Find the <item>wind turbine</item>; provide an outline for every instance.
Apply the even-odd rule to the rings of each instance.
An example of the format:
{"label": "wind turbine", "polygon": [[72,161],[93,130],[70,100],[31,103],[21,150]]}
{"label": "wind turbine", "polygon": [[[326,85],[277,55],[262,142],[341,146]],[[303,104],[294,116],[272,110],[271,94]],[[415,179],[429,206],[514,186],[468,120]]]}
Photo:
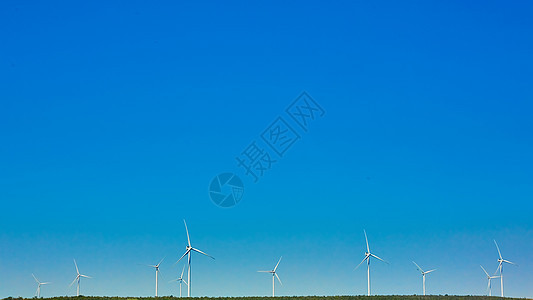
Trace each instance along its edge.
{"label": "wind turbine", "polygon": [[367,250],[365,253],[365,257],[364,258],[361,262],[355,269],[356,269],[362,264],[366,261],[367,263],[367,270],[368,292],[368,296],[370,296],[370,261],[371,257],[373,257],[379,260],[388,264],[388,262],[371,253],[369,247],[368,240],[366,232],[366,230],[364,230],[365,237]]}
{"label": "wind turbine", "polygon": [[426,274],[428,274],[436,270],[437,269],[435,269],[428,271],[422,271],[424,270],[413,261],[417,268],[421,273],[423,278],[423,294],[425,297],[426,293],[426,289],[425,285],[426,277],[425,279]]}
{"label": "wind turbine", "polygon": [[69,286],[69,287],[73,285],[76,281],[77,283],[77,296],[81,295],[80,294],[80,281],[81,277],[88,278],[93,278],[91,277],[86,275],[80,274],[75,258],[74,261],[76,269],[77,275],[75,279],[73,281]]}
{"label": "wind turbine", "polygon": [[183,257],[188,256],[188,282],[187,286],[188,290],[188,297],[192,296],[191,295],[191,257],[192,251],[194,251],[214,259],[215,258],[198,249],[192,247],[191,244],[188,229],[185,220],[184,221],[185,227],[187,235],[188,243],[186,247],[186,252],[180,258],[176,263],[177,264]]}
{"label": "wind turbine", "polygon": [[155,297],[158,297],[158,275],[160,275],[161,274],[159,268],[160,264],[162,263],[165,258],[164,258],[156,265],[146,265],[155,269],[156,281]]}
{"label": "wind turbine", "polygon": [[480,266],[483,270],[486,275],[488,280],[488,284],[487,288],[489,295],[490,297],[491,295],[491,279],[499,278],[501,276],[490,276],[487,272],[483,267],[483,266],[480,265]]}
{"label": "wind turbine", "polygon": [[189,284],[183,279],[184,269],[185,271],[185,266],[184,264],[180,277],[174,280],[170,281],[171,282],[177,281],[179,283],[180,287],[180,299],[182,296],[182,283],[185,283],[187,285]]}
{"label": "wind turbine", "polygon": [[38,286],[35,294],[37,295],[37,298],[40,298],[40,294],[41,286],[42,285],[50,284],[50,282],[40,282],[32,272],[32,275],[35,280],[38,284]]}
{"label": "wind turbine", "polygon": [[498,269],[499,269],[501,285],[501,297],[504,297],[504,293],[503,276],[503,263],[507,263],[509,264],[516,265],[516,264],[507,260],[503,259],[499,248],[497,243],[494,239],[494,242],[497,248],[499,256],[498,262],[499,264]]}
{"label": "wind turbine", "polygon": [[282,285],[282,283],[279,277],[276,272],[277,268],[278,267],[280,262],[282,258],[281,256],[280,258],[274,269],[270,271],[259,271],[257,272],[267,273],[271,273],[273,277],[272,278],[272,294],[273,298],[275,295],[275,281],[274,277],[276,277],[281,285]]}

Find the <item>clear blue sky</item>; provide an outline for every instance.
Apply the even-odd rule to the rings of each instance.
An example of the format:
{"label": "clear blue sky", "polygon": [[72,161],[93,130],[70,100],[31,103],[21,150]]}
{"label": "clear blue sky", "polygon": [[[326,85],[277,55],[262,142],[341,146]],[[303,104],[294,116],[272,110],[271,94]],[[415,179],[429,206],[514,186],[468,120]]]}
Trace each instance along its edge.
{"label": "clear blue sky", "polygon": [[[270,295],[270,277],[255,271],[272,268],[282,254],[279,274],[285,285],[276,289],[279,295],[366,294],[365,268],[353,271],[365,253],[363,229],[368,231],[372,251],[392,263],[372,265],[373,294],[421,294],[421,278],[411,261],[439,270],[428,276],[427,289],[430,294],[485,294],[486,280],[479,265],[495,270],[497,255],[492,239],[498,240],[504,256],[520,266],[506,268],[505,289],[508,296],[533,297],[533,117],[533,36],[532,1],[335,1],[223,2],[63,1],[2,1],[0,8],[0,196],[0,296],[32,296],[36,287],[30,273],[54,284],[42,288],[42,296],[75,295],[75,287],[67,288],[76,275],[72,259],[76,258],[82,272],[95,278],[81,282],[83,295],[149,296],[154,290],[154,272],[141,264],[153,264],[164,257],[160,295],[179,294],[177,285],[166,283],[181,271],[181,265],[172,266],[185,249],[186,239],[182,219],[187,219],[193,244],[217,258],[193,257],[194,296]],[[302,91],[306,91],[325,109],[325,115],[311,123],[309,130],[255,184],[234,159],[269,126]],[[215,206],[208,196],[209,181],[220,172],[234,172],[244,181],[245,195],[237,206],[225,209]]]}

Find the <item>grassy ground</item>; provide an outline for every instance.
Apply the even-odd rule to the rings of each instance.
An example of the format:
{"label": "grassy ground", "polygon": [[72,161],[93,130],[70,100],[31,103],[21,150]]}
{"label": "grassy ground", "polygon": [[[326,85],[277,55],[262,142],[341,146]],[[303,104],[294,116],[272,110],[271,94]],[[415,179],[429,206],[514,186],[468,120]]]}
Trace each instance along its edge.
{"label": "grassy ground", "polygon": [[[500,297],[476,296],[454,296],[442,295],[436,296],[432,295],[424,296],[419,296],[415,295],[411,296],[402,296],[390,295],[388,296],[307,296],[277,297],[196,297],[195,300],[207,300],[211,299],[216,300],[294,300],[489,300],[498,300],[503,299]],[[129,297],[116,297],[80,296],[78,297],[63,297],[41,298],[44,300],[154,300],[157,298],[151,297],[141,297],[137,298]],[[180,300],[180,297],[158,297],[157,300]],[[27,300],[24,298],[15,298],[9,297],[2,300]],[[507,300],[517,299],[515,298],[503,298]],[[28,298],[32,300],[37,298]]]}

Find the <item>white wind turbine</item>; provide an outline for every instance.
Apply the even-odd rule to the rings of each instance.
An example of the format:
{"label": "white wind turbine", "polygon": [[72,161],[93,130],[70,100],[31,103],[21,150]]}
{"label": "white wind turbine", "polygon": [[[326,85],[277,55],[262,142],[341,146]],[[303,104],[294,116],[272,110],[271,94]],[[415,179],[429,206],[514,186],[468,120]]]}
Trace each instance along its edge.
{"label": "white wind turbine", "polygon": [[184,280],[183,277],[184,272],[186,264],[185,266],[184,264],[180,277],[174,280],[170,281],[171,282],[177,281],[179,283],[180,289],[180,299],[182,296],[182,283],[186,284],[187,285],[188,285],[187,281]]}
{"label": "white wind turbine", "polygon": [[368,296],[370,296],[370,261],[371,257],[373,257],[379,260],[388,264],[388,262],[371,253],[369,247],[368,240],[366,232],[366,230],[364,230],[365,237],[367,250],[365,253],[365,257],[364,258],[361,262],[355,269],[356,269],[362,264],[366,261],[367,263],[367,273],[368,291]]}
{"label": "white wind turbine", "polygon": [[489,294],[487,295],[491,296],[491,279],[499,278],[501,276],[490,276],[487,271],[483,268],[484,267],[480,265],[480,266],[483,270],[486,275],[488,280],[488,284],[487,289]]}
{"label": "white wind turbine", "polygon": [[32,275],[35,280],[38,284],[38,285],[35,295],[36,293],[37,298],[40,298],[41,285],[51,284],[49,283],[51,282],[40,282],[32,272]]}
{"label": "white wind turbine", "polygon": [[156,265],[146,265],[155,269],[156,286],[155,289],[155,297],[158,297],[158,275],[160,275],[162,276],[159,269],[160,264],[162,263],[165,258],[164,258]]}
{"label": "white wind turbine", "polygon": [[421,273],[423,278],[423,294],[425,297],[426,293],[426,289],[425,285],[426,277],[425,279],[426,274],[428,274],[436,270],[436,269],[431,270],[427,271],[422,271],[424,270],[413,261],[417,268]]}
{"label": "white wind turbine", "polygon": [[276,272],[277,268],[278,267],[280,262],[282,258],[281,256],[280,258],[274,269],[270,271],[259,271],[257,272],[267,273],[271,273],[273,277],[272,278],[272,294],[273,298],[275,295],[275,281],[274,277],[276,277],[281,285],[282,285],[282,283],[279,277]]}
{"label": "white wind turbine", "polygon": [[501,287],[501,297],[504,297],[504,293],[503,276],[503,263],[507,263],[509,264],[516,265],[516,264],[507,260],[503,259],[499,248],[497,243],[494,239],[494,242],[497,248],[499,256],[498,261],[499,265],[498,267],[500,275]]}
{"label": "white wind turbine", "polygon": [[188,229],[185,220],[184,221],[185,227],[187,235],[188,243],[186,247],[186,252],[180,258],[176,263],[178,263],[181,259],[187,255],[188,257],[188,282],[187,286],[188,290],[188,297],[192,296],[191,295],[191,257],[192,251],[194,251],[214,259],[215,258],[211,256],[198,249],[192,247],[191,244]]}
{"label": "white wind turbine", "polygon": [[73,281],[69,286],[72,286],[76,281],[77,283],[77,296],[81,295],[80,294],[80,281],[81,277],[88,278],[93,278],[91,277],[86,275],[80,274],[75,258],[74,261],[76,269],[77,275],[76,277]]}

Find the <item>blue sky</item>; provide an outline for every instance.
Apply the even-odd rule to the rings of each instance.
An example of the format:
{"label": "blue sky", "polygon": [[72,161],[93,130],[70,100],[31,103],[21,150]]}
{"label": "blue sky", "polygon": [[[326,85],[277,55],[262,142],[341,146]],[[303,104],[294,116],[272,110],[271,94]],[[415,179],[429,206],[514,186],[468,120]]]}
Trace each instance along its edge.
{"label": "blue sky", "polygon": [[[421,1],[251,2],[246,1],[178,3],[53,1],[48,3],[5,1],[0,4],[0,195],[3,210],[0,226],[0,296],[32,296],[36,287],[30,274],[54,283],[42,288],[42,296],[73,295],[76,289],[67,285],[76,277],[72,259],[76,258],[82,272],[95,278],[82,282],[82,295],[153,296],[154,272],[141,264],[154,264],[163,257],[161,295],[179,294],[177,285],[167,283],[181,272],[181,265],[173,265],[185,250],[186,238],[182,219],[188,222],[193,244],[217,258],[193,257],[193,296],[270,295],[270,277],[255,271],[272,268],[281,254],[279,295],[339,295],[367,293],[365,269],[353,270],[365,253],[363,228],[368,232],[372,250],[392,264],[372,264],[372,291],[376,294],[421,294],[421,278],[411,261],[439,271],[428,275],[427,288],[430,294],[485,294],[486,280],[479,265],[495,270],[497,253],[492,239],[497,239],[504,256],[520,266],[505,268],[506,296],[533,297],[533,271],[533,211],[532,66],[532,3],[525,1],[505,2]],[[306,133],[291,123],[302,137],[255,183],[236,162],[235,158],[270,125],[305,90],[326,110],[324,116],[313,121]],[[212,178],[222,172],[234,172],[245,184],[244,198],[233,208],[221,209],[209,199],[208,186]]]}

